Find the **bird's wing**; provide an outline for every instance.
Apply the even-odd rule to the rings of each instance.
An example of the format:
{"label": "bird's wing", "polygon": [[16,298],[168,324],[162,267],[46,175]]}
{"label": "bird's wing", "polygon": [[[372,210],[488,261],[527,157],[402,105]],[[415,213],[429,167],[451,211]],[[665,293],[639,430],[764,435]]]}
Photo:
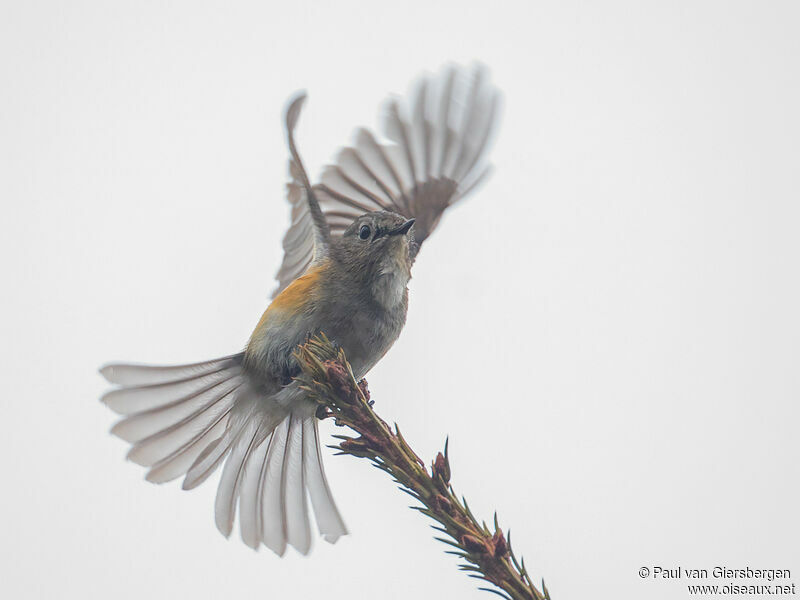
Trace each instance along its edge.
{"label": "bird's wing", "polygon": [[303,274],[312,263],[326,255],[330,234],[330,229],[322,214],[314,192],[311,187],[294,141],[294,130],[306,97],[305,93],[300,93],[289,103],[285,117],[285,124],[290,155],[288,166],[290,180],[287,186],[287,197],[291,207],[291,222],[288,230],[283,239],[284,259],[276,277],[279,286],[273,294],[273,298],[298,277]]}
{"label": "bird's wing", "polygon": [[[421,245],[437,226],[444,211],[475,188],[488,175],[487,149],[497,125],[500,99],[499,91],[489,82],[486,71],[480,65],[470,70],[451,66],[438,76],[425,76],[420,79],[410,97],[388,99],[381,130],[387,141],[380,141],[367,129],[356,130],[354,145],[340,150],[333,164],[325,167],[320,181],[313,189],[332,235],[340,235],[356,217],[367,212],[385,209],[415,219],[413,252],[415,256]],[[278,273],[276,295],[308,268],[315,256],[314,224],[302,187],[292,170],[288,196],[292,209],[291,225],[283,240],[284,260]]]}

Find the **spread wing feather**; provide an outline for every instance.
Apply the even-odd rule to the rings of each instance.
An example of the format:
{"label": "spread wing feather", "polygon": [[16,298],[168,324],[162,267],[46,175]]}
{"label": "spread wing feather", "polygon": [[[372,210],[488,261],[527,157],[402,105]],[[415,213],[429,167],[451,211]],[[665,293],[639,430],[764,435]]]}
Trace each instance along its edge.
{"label": "spread wing feather", "polygon": [[[356,129],[353,145],[340,150],[332,164],[325,167],[319,182],[312,187],[332,235],[340,235],[355,218],[367,212],[385,209],[415,219],[413,252],[415,256],[422,244],[436,228],[444,211],[469,193],[491,173],[486,154],[497,125],[500,94],[489,82],[486,70],[479,66],[470,70],[450,66],[440,75],[422,77],[408,98],[388,100],[383,115],[381,131],[387,141],[381,143],[368,129]],[[288,185],[288,199],[292,208],[292,222],[283,240],[284,259],[277,276],[278,283],[274,297],[308,268],[315,256],[314,228],[301,183],[290,166],[291,181]]]}

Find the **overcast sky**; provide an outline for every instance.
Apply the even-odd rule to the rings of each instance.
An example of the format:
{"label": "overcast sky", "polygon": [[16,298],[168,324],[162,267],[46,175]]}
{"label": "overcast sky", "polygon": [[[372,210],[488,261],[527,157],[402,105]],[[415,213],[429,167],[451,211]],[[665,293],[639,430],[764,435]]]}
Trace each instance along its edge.
{"label": "overcast sky", "polygon": [[454,486],[487,521],[495,509],[536,579],[544,577],[554,598],[686,598],[685,581],[640,579],[640,566],[791,568],[798,574],[800,339],[800,235],[800,7],[794,2],[351,2],[3,2],[0,8],[0,240],[3,407],[0,569],[8,598],[490,598],[458,570],[426,523],[384,474],[351,457],[324,457],[330,481],[352,535],[331,546],[319,540],[309,558],[289,551],[283,559],[218,535],[212,518],[216,478],[192,493],[143,481],[144,469],[124,460],[126,445],[107,433],[115,417],[97,401],[105,386],[95,369],[105,361],[190,362],[239,351],[268,302],[288,220],[281,113],[288,96],[304,87],[310,94],[297,135],[310,172],[317,174],[357,125],[375,126],[381,99],[449,61],[486,63],[504,96],[502,126],[491,156],[496,170],[485,186],[447,215],[415,265],[407,327],[394,348],[368,377],[379,415],[399,423],[412,447],[431,459],[449,434]]}

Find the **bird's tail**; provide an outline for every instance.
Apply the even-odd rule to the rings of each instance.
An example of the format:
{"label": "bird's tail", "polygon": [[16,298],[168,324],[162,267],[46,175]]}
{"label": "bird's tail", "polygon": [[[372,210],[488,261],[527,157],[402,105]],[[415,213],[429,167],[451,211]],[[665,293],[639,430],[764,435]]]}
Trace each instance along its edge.
{"label": "bird's tail", "polygon": [[127,458],[149,468],[146,479],[159,484],[185,475],[183,489],[192,489],[202,483],[224,462],[216,498],[215,513],[217,527],[227,537],[231,532],[238,502],[242,540],[256,549],[263,543],[281,556],[289,544],[305,555],[312,546],[307,494],[311,501],[319,531],[327,541],[334,542],[347,531],[334,501],[323,470],[317,422],[313,404],[304,399],[293,384],[272,397],[261,396],[242,368],[242,353],[201,363],[171,367],[113,364],[102,368],[101,372],[108,381],[119,386],[105,394],[102,399],[111,409],[125,417],[112,428],[112,433],[133,444]]}

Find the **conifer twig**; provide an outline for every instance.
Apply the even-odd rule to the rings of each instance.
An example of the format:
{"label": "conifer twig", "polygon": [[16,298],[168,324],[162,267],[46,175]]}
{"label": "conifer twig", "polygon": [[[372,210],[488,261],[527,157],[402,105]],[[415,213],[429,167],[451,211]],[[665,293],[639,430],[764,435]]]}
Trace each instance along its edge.
{"label": "conifer twig", "polygon": [[336,435],[340,442],[333,447],[341,453],[368,459],[377,467],[392,476],[402,490],[420,502],[421,506],[411,507],[438,522],[431,527],[445,536],[435,538],[451,547],[446,552],[465,560],[459,567],[470,576],[495,586],[481,589],[511,600],[551,600],[543,580],[541,592],[535,587],[522,560],[517,559],[511,547],[510,534],[505,535],[499,526],[496,513],[492,525],[488,526],[474,517],[465,499],[456,495],[450,482],[451,474],[447,441],[443,452],[437,454],[429,473],[424,462],[408,445],[396,424],[393,430],[373,411],[365,381],[357,382],[343,352],[322,334],[300,346],[295,354],[302,371],[297,378],[309,395],[319,403],[318,416],[334,418],[337,425],[349,427],[357,433],[357,437]]}

